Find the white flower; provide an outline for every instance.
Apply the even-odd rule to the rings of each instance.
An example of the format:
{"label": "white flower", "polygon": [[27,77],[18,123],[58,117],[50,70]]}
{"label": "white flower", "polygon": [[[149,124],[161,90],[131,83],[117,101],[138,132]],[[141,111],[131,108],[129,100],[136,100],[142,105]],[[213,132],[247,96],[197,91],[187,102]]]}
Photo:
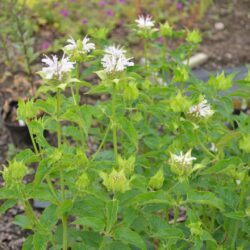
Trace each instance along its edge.
{"label": "white flower", "polygon": [[95,49],[95,44],[88,41],[91,40],[86,36],[85,36],[82,42],[83,48],[84,51],[88,53],[89,51],[90,53],[90,51]]}
{"label": "white flower", "polygon": [[210,104],[208,104],[206,99],[205,99],[198,104],[191,107],[190,108],[189,113],[197,117],[208,117],[214,114],[213,110],[211,108]]}
{"label": "white flower", "polygon": [[196,158],[191,156],[191,150],[189,150],[186,154],[182,154],[184,153],[182,152],[181,151],[179,155],[173,154],[171,154],[171,163],[174,164],[180,165],[183,166],[190,166],[192,165],[192,161],[195,160],[196,160]]}
{"label": "white flower", "polygon": [[64,73],[69,72],[74,68],[74,66],[75,62],[70,62],[68,57],[66,57],[63,55],[62,59],[59,61],[57,56],[56,55],[52,55],[52,58],[49,57],[45,55],[45,58],[42,59],[42,62],[46,64],[48,66],[42,68],[42,72],[44,73],[46,79],[51,79],[55,77],[59,79],[60,81],[62,78]]}
{"label": "white flower", "polygon": [[131,58],[126,58],[125,55],[126,51],[118,46],[111,46],[105,49],[105,54],[101,61],[105,71],[109,73],[116,71],[122,71],[126,69],[126,67],[132,66],[135,64],[129,60],[131,60]]}
{"label": "white flower", "polygon": [[[82,41],[82,46],[81,50],[78,50],[79,53],[89,53],[90,51],[95,49],[95,44],[88,41],[91,40],[86,36],[85,36]],[[71,37],[66,41],[70,44],[67,44],[64,48],[69,51],[77,49],[77,42]]]}
{"label": "white flower", "polygon": [[146,17],[142,16],[138,16],[140,17],[136,20],[134,21],[136,22],[138,27],[144,29],[152,29],[150,28],[154,27],[154,22],[150,16],[148,14]]}
{"label": "white flower", "polygon": [[71,37],[66,41],[69,43],[69,44],[64,47],[66,50],[73,50],[77,48],[77,44],[75,40]]}
{"label": "white flower", "polygon": [[215,153],[219,151],[218,150],[215,144],[213,143],[211,143],[210,150],[210,151]]}

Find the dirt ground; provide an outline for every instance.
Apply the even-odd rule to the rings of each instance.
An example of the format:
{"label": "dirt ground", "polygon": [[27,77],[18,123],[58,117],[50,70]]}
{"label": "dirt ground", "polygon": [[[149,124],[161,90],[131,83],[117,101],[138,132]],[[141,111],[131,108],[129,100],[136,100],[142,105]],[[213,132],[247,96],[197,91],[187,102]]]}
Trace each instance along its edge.
{"label": "dirt ground", "polygon": [[[206,53],[209,57],[209,60],[201,67],[207,70],[212,70],[250,64],[250,0],[216,0],[215,3],[203,18],[196,26],[204,33],[204,37],[203,42],[199,50]],[[19,227],[12,224],[11,223],[13,216],[21,212],[23,208],[16,207],[10,210],[9,210],[7,214],[1,217],[0,222],[0,250],[7,250],[11,249],[15,250],[20,249],[25,233],[22,233]],[[0,166],[6,162],[7,149],[10,142],[10,138],[7,131],[0,125]],[[2,93],[6,91],[6,86],[0,85],[0,104],[2,104],[7,95]],[[16,77],[16,81],[23,81],[25,87],[25,79],[21,77]],[[0,65],[0,72],[4,72],[3,65]],[[16,90],[15,86],[8,86],[12,90]]]}

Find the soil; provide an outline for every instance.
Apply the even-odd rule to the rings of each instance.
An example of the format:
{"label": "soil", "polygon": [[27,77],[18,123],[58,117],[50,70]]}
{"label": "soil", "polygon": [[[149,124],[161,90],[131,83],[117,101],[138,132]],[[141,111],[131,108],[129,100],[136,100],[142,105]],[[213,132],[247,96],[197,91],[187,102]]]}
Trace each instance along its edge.
{"label": "soil", "polygon": [[[203,42],[199,50],[205,53],[209,56],[209,60],[201,67],[207,70],[214,70],[239,66],[250,63],[250,0],[215,0],[213,5],[203,18],[202,20],[195,24],[195,27],[199,28],[204,34]],[[18,226],[12,224],[11,221],[16,214],[22,213],[22,209],[19,205],[7,211],[9,212],[0,218],[0,248],[5,250],[12,249],[14,250],[21,249],[21,245],[28,232],[22,232]],[[7,75],[4,66],[0,64],[0,105],[2,106],[5,100],[9,99],[11,97],[24,96],[29,90],[27,80],[23,74],[17,72],[14,77]],[[8,145],[11,141],[7,131],[0,125],[0,170],[2,165],[6,163]],[[2,182],[0,177],[0,186]],[[21,89],[21,93],[17,91]]]}

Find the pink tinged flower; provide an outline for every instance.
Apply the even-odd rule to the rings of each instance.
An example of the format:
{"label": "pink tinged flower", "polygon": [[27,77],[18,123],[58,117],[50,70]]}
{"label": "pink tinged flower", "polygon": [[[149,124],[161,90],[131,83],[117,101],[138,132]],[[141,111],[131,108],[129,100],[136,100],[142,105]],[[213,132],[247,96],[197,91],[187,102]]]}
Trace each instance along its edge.
{"label": "pink tinged flower", "polygon": [[151,18],[148,14],[147,16],[138,16],[140,17],[136,20],[135,21],[137,24],[138,28],[145,29],[150,29],[154,27],[154,21],[152,20],[152,16]]}
{"label": "pink tinged flower", "polygon": [[158,43],[163,44],[164,42],[164,38],[163,37],[159,37],[157,40]]}
{"label": "pink tinged flower", "polygon": [[50,42],[49,42],[46,41],[42,43],[40,47],[42,50],[47,50],[50,46],[51,45]]}
{"label": "pink tinged flower", "polygon": [[180,11],[181,10],[183,9],[183,4],[179,2],[176,4],[176,9]]}
{"label": "pink tinged flower", "polygon": [[62,9],[60,12],[61,15],[65,17],[68,17],[69,15],[69,11],[66,9]]}
{"label": "pink tinged flower", "polygon": [[57,56],[56,55],[52,55],[52,58],[49,57],[45,55],[45,58],[42,59],[42,61],[46,66],[42,68],[42,71],[44,75],[45,79],[50,79],[57,78],[58,80],[62,80],[63,75],[66,73],[71,71],[74,67],[75,62],[70,62],[68,57],[66,57],[63,55],[62,59],[59,61]]}
{"label": "pink tinged flower", "polygon": [[88,23],[88,19],[85,18],[81,20],[81,23],[84,25]]}
{"label": "pink tinged flower", "polygon": [[119,72],[125,70],[127,67],[134,66],[134,63],[130,61],[133,58],[126,58],[125,55],[126,51],[122,48],[118,46],[111,46],[105,49],[105,54],[101,61],[102,65],[103,65],[104,69],[107,73],[115,72]]}
{"label": "pink tinged flower", "polygon": [[68,2],[72,3],[76,2],[76,0],[68,0]]}
{"label": "pink tinged flower", "polygon": [[120,0],[118,1],[122,4],[125,4],[126,2],[126,0]]}
{"label": "pink tinged flower", "polygon": [[114,14],[113,10],[109,9],[106,11],[106,15],[110,17],[114,16]]}
{"label": "pink tinged flower", "polygon": [[102,1],[99,1],[98,5],[101,7],[103,7],[107,5],[107,2],[104,0],[100,0]]}

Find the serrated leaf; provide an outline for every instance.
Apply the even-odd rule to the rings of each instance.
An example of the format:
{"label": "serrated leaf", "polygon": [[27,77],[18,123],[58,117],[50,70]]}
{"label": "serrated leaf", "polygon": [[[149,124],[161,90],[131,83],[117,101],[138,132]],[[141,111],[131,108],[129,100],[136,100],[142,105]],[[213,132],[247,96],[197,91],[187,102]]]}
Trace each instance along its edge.
{"label": "serrated leaf", "polygon": [[133,127],[133,123],[124,117],[120,117],[119,120],[119,126],[120,128],[123,132],[128,138],[132,144],[134,144],[135,147],[138,148],[138,135],[136,130],[134,126]]}
{"label": "serrated leaf", "polygon": [[73,205],[73,201],[71,200],[65,200],[59,204],[56,211],[57,216],[60,217],[66,213],[67,213],[72,209]]}
{"label": "serrated leaf", "polygon": [[33,235],[29,235],[25,240],[22,246],[22,250],[31,250],[33,246]]}
{"label": "serrated leaf", "polygon": [[106,230],[109,232],[114,224],[115,224],[117,220],[118,208],[118,200],[110,200],[112,201],[107,201],[106,206]]}
{"label": "serrated leaf", "polygon": [[47,246],[49,239],[48,235],[39,233],[40,232],[36,232],[33,236],[33,242],[34,250],[46,250],[47,248]]}
{"label": "serrated leaf", "polygon": [[190,203],[203,204],[212,206],[217,208],[220,210],[224,210],[224,204],[222,200],[217,197],[214,193],[207,191],[192,191],[187,193],[187,198],[186,202]]}
{"label": "serrated leaf", "polygon": [[146,250],[147,248],[145,243],[139,234],[126,227],[119,227],[114,231],[114,235],[115,239],[119,240],[125,243],[131,244],[143,250]]}
{"label": "serrated leaf", "polygon": [[25,215],[17,215],[14,219],[13,223],[20,226],[23,229],[32,229],[32,221]]}
{"label": "serrated leaf", "polygon": [[0,207],[0,215],[4,213],[10,208],[12,207],[17,203],[16,200],[15,200],[9,199],[11,200],[6,200]]}
{"label": "serrated leaf", "polygon": [[105,224],[104,220],[98,217],[99,216],[94,217],[90,216],[85,216],[81,218],[77,218],[73,223],[75,224],[82,225],[89,227],[91,227],[94,231],[99,232],[103,230],[104,230],[105,226]]}
{"label": "serrated leaf", "polygon": [[56,224],[58,220],[56,212],[57,212],[57,206],[53,204],[52,204],[45,208],[45,209],[39,219],[40,223],[42,224],[49,230]]}
{"label": "serrated leaf", "polygon": [[16,161],[22,161],[23,163],[28,165],[28,164],[38,161],[39,158],[34,153],[31,149],[26,149],[18,153],[15,157]]}
{"label": "serrated leaf", "polygon": [[238,157],[229,157],[231,158],[224,159],[218,162],[214,165],[210,167],[205,169],[201,174],[206,174],[221,173],[227,170],[232,167],[237,166],[241,163],[242,163],[242,160]]}
{"label": "serrated leaf", "polygon": [[233,211],[235,212],[231,212],[223,213],[223,215],[229,218],[237,220],[241,220],[245,218],[246,216],[245,212],[243,211]]}

